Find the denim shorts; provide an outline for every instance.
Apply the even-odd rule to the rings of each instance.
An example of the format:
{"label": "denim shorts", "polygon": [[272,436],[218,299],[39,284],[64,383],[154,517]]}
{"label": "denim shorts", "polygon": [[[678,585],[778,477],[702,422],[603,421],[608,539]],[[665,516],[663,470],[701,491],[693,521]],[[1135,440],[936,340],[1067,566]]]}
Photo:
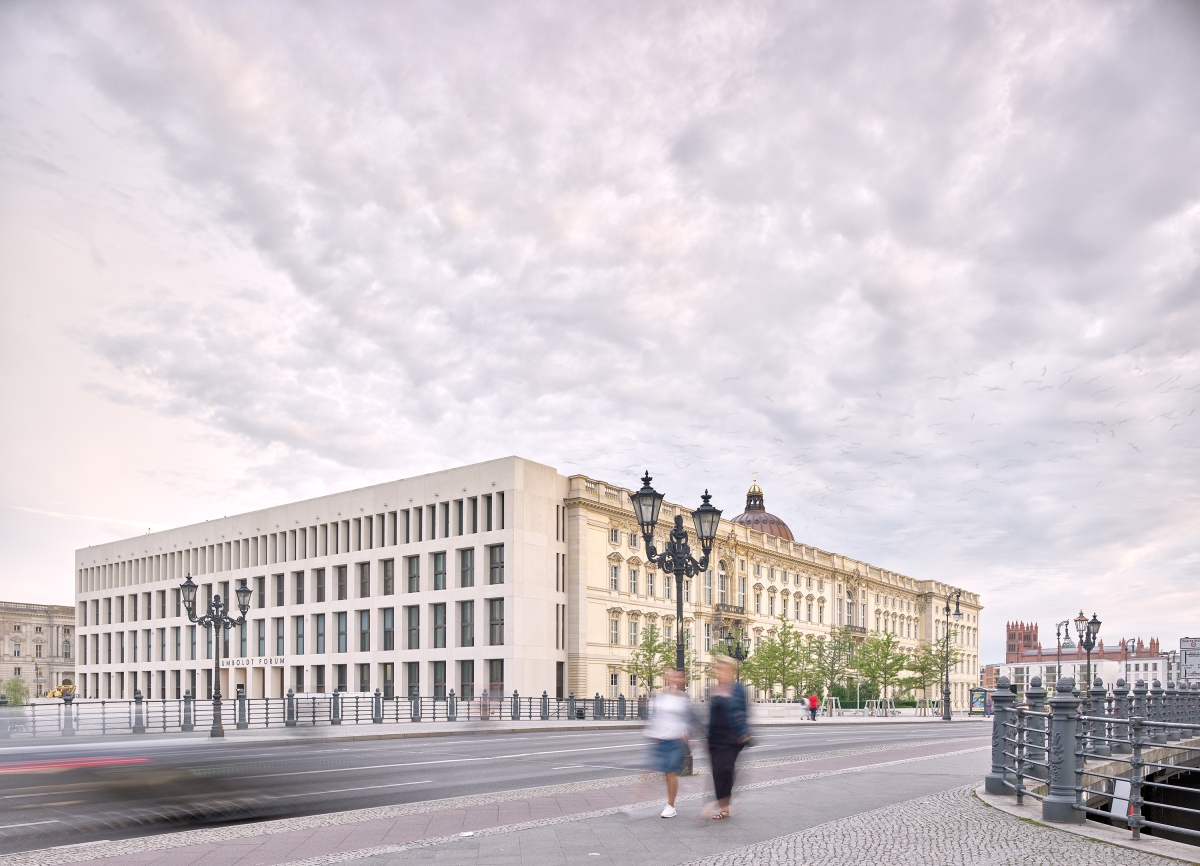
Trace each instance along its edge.
{"label": "denim shorts", "polygon": [[670,739],[668,740],[652,740],[649,747],[647,761],[647,769],[654,772],[678,774],[682,771],[687,752],[683,739]]}

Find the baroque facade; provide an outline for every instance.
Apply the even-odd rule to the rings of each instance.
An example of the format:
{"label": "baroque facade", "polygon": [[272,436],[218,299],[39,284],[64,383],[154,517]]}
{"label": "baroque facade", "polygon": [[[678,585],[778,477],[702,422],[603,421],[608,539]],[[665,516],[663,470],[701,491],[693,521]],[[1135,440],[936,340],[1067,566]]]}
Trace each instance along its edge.
{"label": "baroque facade", "polygon": [[[80,636],[78,664],[80,693],[87,698],[130,698],[136,688],[152,698],[211,695],[214,651],[222,656],[218,673],[225,696],[243,687],[251,697],[338,690],[445,696],[452,689],[461,697],[498,692],[553,696],[634,693],[619,672],[648,622],[672,637],[676,628],[673,589],[645,559],[626,488],[518,458],[509,457],[76,550],[76,621]],[[766,513],[756,484],[744,514],[722,522],[711,569],[684,588],[686,627],[702,664],[727,629],[741,629],[759,639],[787,615],[803,634],[824,635],[843,624],[860,634],[887,629],[909,648],[938,637],[945,584],[921,581],[796,542],[783,521]],[[199,586],[198,608],[214,595],[229,599],[242,584],[252,591],[246,625],[219,636],[193,626],[181,606],[179,585],[189,573]],[[961,633],[966,661],[954,677],[956,694],[976,679],[979,596],[963,591]],[[662,528],[679,512],[690,527],[690,511],[664,502]]]}
{"label": "baroque facade", "polygon": [[74,681],[74,610],[71,606],[33,604],[14,602],[0,602],[0,681],[13,677],[20,679],[28,689],[31,697],[41,697],[59,685],[71,685]]}
{"label": "baroque facade", "polygon": [[[917,579],[796,541],[784,521],[765,511],[763,490],[755,482],[748,491],[744,513],[721,521],[708,572],[684,583],[684,626],[701,665],[707,663],[715,644],[729,631],[746,634],[754,645],[778,627],[778,617],[786,617],[802,636],[822,637],[843,626],[864,638],[871,632],[891,631],[906,651],[945,635],[944,598],[957,588],[937,581]],[[571,477],[567,503],[573,571],[572,590],[582,594],[582,603],[570,607],[571,688],[578,694],[633,694],[638,686],[622,670],[645,625],[654,623],[664,636],[674,641],[676,612],[672,580],[648,566],[628,489],[577,474]],[[978,594],[963,589],[961,599],[962,621],[953,625],[962,661],[950,675],[955,708],[967,708],[969,688],[978,682],[979,617],[982,607]],[[691,536],[691,509],[664,501],[658,524],[656,547],[661,550],[676,513],[682,516]],[[706,685],[702,679],[692,687],[697,697],[703,695]]]}

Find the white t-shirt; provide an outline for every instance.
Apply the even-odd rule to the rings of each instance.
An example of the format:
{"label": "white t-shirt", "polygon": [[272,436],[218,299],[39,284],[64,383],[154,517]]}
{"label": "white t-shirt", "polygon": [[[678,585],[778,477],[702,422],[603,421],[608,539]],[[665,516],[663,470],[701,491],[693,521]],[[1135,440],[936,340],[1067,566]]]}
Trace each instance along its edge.
{"label": "white t-shirt", "polygon": [[659,692],[652,697],[650,720],[645,734],[652,739],[662,740],[679,739],[688,736],[692,713],[689,698],[684,694],[676,692]]}

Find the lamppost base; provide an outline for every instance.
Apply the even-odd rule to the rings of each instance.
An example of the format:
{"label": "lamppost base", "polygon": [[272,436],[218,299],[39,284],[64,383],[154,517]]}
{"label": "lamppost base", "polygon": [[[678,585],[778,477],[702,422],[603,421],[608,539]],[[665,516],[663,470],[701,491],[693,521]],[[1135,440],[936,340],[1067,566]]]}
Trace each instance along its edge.
{"label": "lamppost base", "polygon": [[225,736],[223,727],[215,726],[210,730],[210,738],[220,738]]}

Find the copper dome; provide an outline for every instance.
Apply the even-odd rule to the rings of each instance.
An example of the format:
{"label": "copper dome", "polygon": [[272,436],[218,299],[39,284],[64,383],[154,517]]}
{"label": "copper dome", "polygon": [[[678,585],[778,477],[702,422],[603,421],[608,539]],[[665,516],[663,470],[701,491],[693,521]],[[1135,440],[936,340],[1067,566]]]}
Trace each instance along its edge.
{"label": "copper dome", "polygon": [[792,533],[784,521],[776,516],[765,511],[763,496],[763,492],[755,480],[748,492],[744,513],[732,518],[731,522],[737,524],[790,541],[794,540]]}

